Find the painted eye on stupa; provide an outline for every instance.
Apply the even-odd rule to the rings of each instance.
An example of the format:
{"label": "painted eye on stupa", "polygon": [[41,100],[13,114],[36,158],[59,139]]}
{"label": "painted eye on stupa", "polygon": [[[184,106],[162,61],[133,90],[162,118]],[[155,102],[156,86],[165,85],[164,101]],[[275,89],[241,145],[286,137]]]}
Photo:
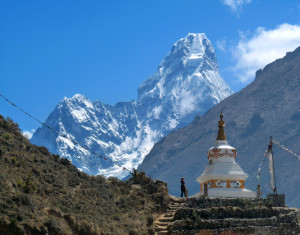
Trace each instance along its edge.
{"label": "painted eye on stupa", "polygon": [[233,188],[239,188],[241,184],[239,181],[231,181],[230,186]]}
{"label": "painted eye on stupa", "polygon": [[221,188],[225,188],[227,184],[224,180],[219,180],[217,183],[218,187]]}

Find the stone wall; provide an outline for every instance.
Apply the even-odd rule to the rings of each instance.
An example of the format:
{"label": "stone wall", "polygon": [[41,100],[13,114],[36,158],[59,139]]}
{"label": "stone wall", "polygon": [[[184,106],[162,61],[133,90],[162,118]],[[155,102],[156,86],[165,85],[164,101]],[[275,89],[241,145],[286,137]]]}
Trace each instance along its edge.
{"label": "stone wall", "polygon": [[220,207],[231,206],[235,207],[239,207],[243,209],[246,208],[251,208],[255,206],[262,206],[271,207],[273,206],[273,202],[267,199],[265,199],[259,198],[261,199],[253,198],[249,199],[243,198],[215,198],[200,196],[202,197],[192,198],[188,198],[185,205],[186,207],[195,208],[201,208]]}
{"label": "stone wall", "polygon": [[258,199],[218,198],[210,198],[200,197],[198,198],[188,198],[183,208],[178,209],[175,213],[174,217],[174,221],[168,228],[169,232],[173,234],[200,234],[209,231],[207,234],[222,234],[223,232],[231,234],[276,234],[300,234],[300,217],[298,209],[283,207],[276,207],[282,205],[282,197],[275,197],[278,199],[278,203],[272,199]]}
{"label": "stone wall", "polygon": [[285,205],[285,194],[269,194],[268,193],[267,198],[271,203],[272,201],[273,206],[278,207],[284,207]]}

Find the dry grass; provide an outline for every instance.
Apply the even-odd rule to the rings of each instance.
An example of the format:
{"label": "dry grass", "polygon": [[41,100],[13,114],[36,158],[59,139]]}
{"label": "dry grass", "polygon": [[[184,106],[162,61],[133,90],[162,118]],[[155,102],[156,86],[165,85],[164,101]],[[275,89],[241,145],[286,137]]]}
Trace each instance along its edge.
{"label": "dry grass", "polygon": [[164,210],[168,203],[168,195],[166,185],[161,182],[151,180],[143,175],[137,174],[126,182],[113,178],[106,179],[101,176],[90,176],[81,172],[66,159],[62,159],[57,155],[50,154],[46,148],[32,145],[27,139],[23,137],[17,124],[10,119],[4,119],[0,114],[0,234],[111,234],[153,234],[153,216],[157,211]]}

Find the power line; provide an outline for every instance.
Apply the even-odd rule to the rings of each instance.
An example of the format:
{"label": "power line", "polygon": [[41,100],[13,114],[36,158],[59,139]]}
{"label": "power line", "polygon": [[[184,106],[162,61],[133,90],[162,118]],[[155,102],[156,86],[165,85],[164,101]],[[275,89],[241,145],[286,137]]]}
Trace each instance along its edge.
{"label": "power line", "polygon": [[73,143],[73,144],[77,145],[95,155],[103,159],[104,160],[109,160],[115,165],[123,169],[123,170],[127,170],[130,173],[132,173],[129,169],[116,163],[110,158],[109,159],[105,157],[104,157],[97,153],[89,149],[89,148],[78,143],[77,141],[73,140],[66,135],[59,132],[48,125],[42,122],[18,106],[1,94],[0,95],[5,101],[6,101],[16,108],[18,109],[25,114],[47,128],[56,133],[60,136],[67,139]]}

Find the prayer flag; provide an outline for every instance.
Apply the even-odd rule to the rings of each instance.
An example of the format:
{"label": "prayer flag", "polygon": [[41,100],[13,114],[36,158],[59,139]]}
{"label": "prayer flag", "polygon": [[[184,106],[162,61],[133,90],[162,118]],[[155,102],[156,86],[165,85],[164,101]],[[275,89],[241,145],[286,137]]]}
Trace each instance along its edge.
{"label": "prayer flag", "polygon": [[276,189],[274,185],[274,168],[273,159],[272,144],[272,140],[270,140],[267,153],[266,156],[268,157],[269,163],[269,171],[271,175],[271,187],[274,193]]}

